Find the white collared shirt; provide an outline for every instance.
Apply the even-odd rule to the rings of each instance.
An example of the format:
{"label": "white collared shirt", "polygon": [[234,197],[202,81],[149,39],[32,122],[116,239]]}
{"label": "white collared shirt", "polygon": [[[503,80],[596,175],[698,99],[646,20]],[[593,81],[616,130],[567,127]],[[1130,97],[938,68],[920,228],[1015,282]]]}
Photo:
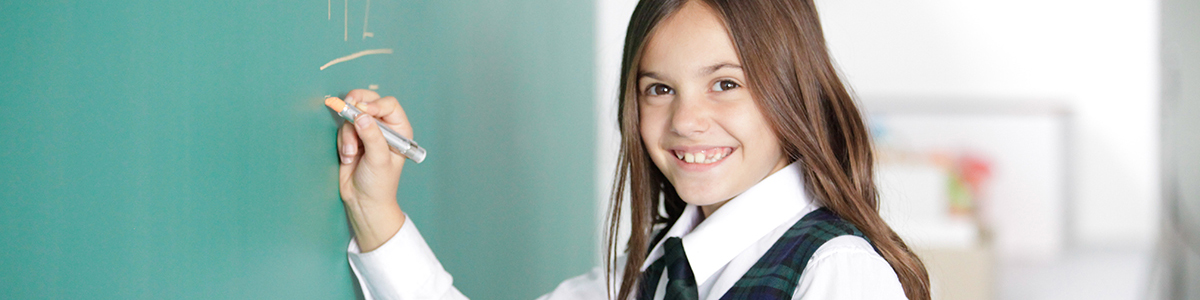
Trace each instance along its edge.
{"label": "white collared shirt", "polygon": [[[806,214],[818,208],[805,194],[799,165],[794,163],[768,177],[722,206],[705,219],[697,205],[687,205],[677,222],[667,229],[666,237],[681,237],[688,261],[697,280],[699,299],[717,300],[727,292],[790,227]],[[452,284],[452,277],[443,268],[410,220],[406,220],[399,232],[376,250],[360,254],[356,242],[352,240],[349,247],[349,261],[367,299],[467,299]],[[906,299],[897,276],[891,267],[865,239],[855,236],[842,236],[830,240],[816,250],[800,277],[793,299]],[[549,293],[542,296],[540,300],[607,299],[607,289],[602,267],[596,267],[591,272],[566,280]],[[663,255],[661,240],[651,250],[642,270]],[[663,299],[666,278],[660,280],[655,299]],[[618,266],[625,264],[620,257]]]}

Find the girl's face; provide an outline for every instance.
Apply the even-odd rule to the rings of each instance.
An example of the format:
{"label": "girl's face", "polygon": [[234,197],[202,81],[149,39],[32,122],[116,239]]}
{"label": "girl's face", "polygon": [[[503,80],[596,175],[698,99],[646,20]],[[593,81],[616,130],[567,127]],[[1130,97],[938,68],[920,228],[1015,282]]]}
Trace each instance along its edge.
{"label": "girl's face", "polygon": [[684,201],[702,207],[706,216],[730,199],[746,190],[772,173],[786,166],[787,160],[773,131],[751,95],[737,54],[721,20],[708,6],[690,0],[678,11],[660,23],[646,45],[638,73],[640,132],[652,160],[671,183]]}

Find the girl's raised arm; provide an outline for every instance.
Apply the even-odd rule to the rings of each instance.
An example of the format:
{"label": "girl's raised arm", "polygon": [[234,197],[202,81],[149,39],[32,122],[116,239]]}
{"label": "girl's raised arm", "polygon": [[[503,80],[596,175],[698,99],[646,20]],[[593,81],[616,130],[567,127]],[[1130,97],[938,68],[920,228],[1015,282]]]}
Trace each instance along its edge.
{"label": "girl's raised arm", "polygon": [[402,108],[394,97],[381,97],[373,91],[360,89],[349,92],[346,96],[345,102],[362,110],[364,114],[353,122],[343,122],[338,135],[338,150],[341,164],[339,170],[339,191],[359,248],[363,252],[369,252],[377,248],[397,233],[405,222],[405,217],[396,200],[398,184],[406,158],[391,150],[376,123],[366,116],[372,116],[407,138],[412,138],[413,130]]}

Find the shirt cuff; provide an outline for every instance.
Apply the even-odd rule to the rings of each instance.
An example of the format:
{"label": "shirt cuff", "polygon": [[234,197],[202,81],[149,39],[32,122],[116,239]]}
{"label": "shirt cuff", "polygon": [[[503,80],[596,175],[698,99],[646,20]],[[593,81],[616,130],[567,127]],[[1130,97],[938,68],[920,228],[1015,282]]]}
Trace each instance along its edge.
{"label": "shirt cuff", "polygon": [[362,254],[355,239],[351,239],[347,251],[351,268],[358,280],[364,296],[368,299],[439,299],[451,294],[457,294],[456,290],[452,292],[452,278],[444,269],[408,216],[397,233],[377,249]]}

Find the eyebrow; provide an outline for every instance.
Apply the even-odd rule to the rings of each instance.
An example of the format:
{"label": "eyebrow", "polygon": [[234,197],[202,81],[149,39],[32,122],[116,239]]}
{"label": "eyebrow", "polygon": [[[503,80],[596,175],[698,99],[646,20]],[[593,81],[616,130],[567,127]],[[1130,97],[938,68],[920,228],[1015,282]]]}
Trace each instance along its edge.
{"label": "eyebrow", "polygon": [[[726,68],[734,68],[739,69],[743,68],[739,65],[732,63],[725,62],[702,68],[699,74],[703,76],[709,75],[721,69]],[[653,72],[639,72],[638,77],[639,81],[641,77],[648,77],[657,80],[663,80],[657,73]]]}
{"label": "eyebrow", "polygon": [[709,75],[723,68],[735,68],[739,69],[743,68],[739,65],[732,63],[724,62],[726,63],[720,63],[704,68],[701,73],[703,75]]}
{"label": "eyebrow", "polygon": [[657,80],[662,81],[661,77],[656,73],[652,72],[639,72],[638,77],[639,82],[642,77],[648,77]]}

